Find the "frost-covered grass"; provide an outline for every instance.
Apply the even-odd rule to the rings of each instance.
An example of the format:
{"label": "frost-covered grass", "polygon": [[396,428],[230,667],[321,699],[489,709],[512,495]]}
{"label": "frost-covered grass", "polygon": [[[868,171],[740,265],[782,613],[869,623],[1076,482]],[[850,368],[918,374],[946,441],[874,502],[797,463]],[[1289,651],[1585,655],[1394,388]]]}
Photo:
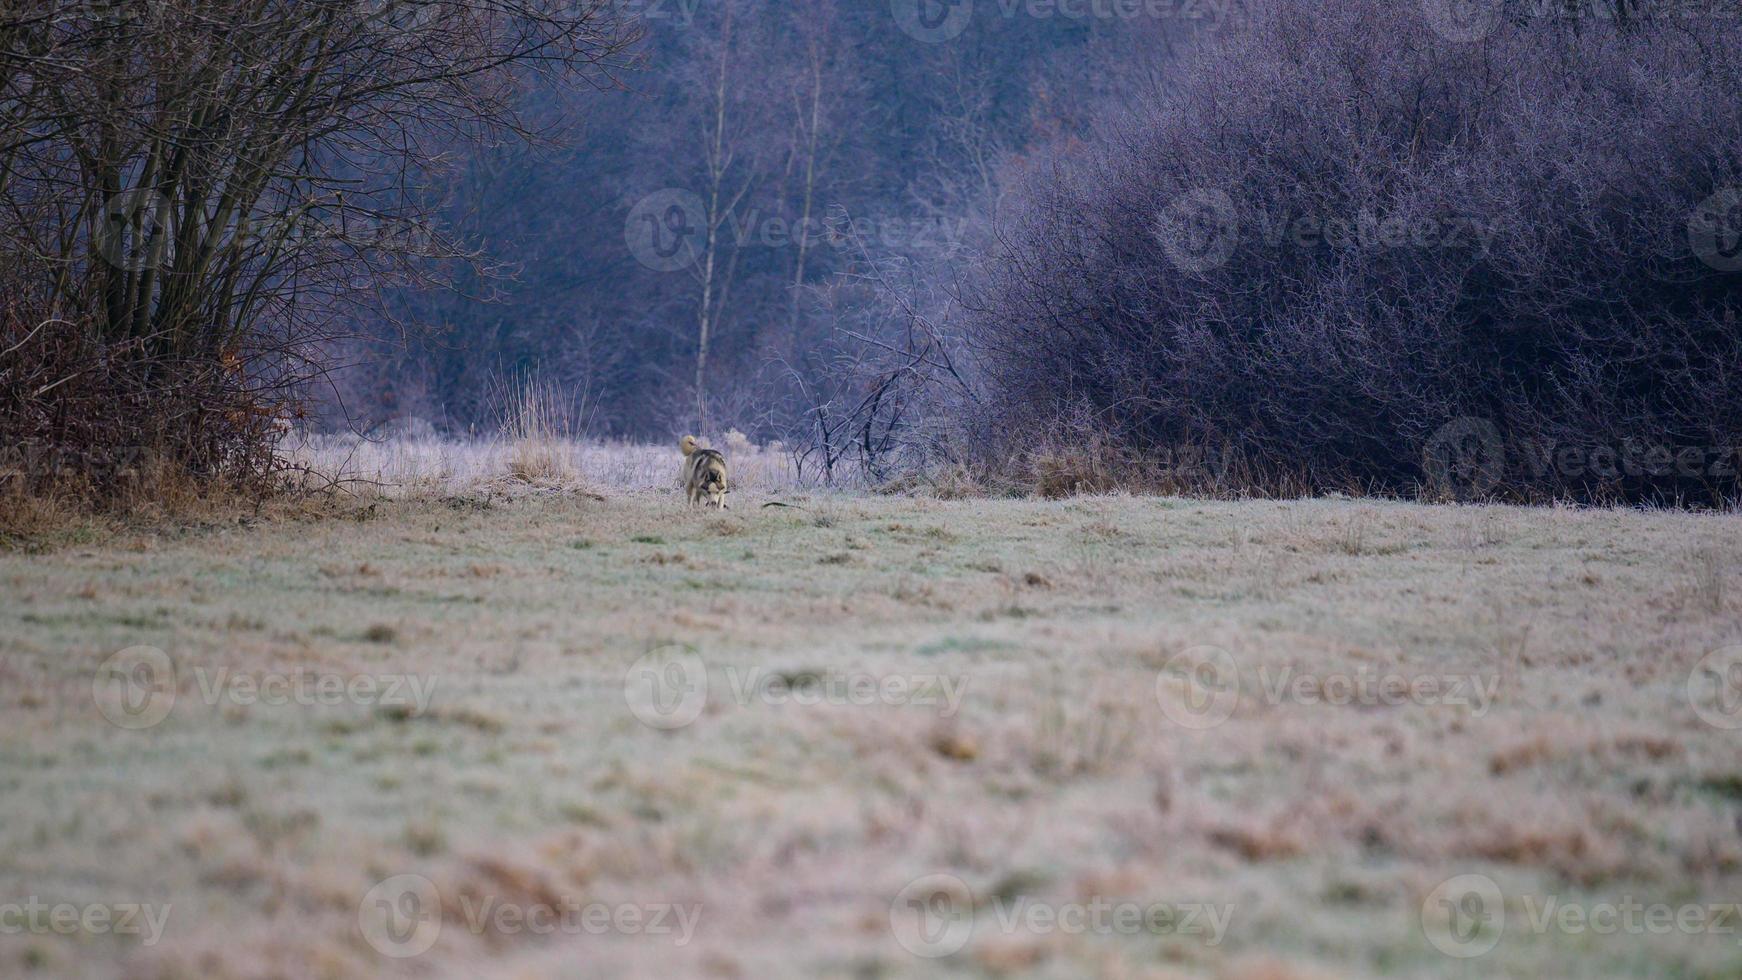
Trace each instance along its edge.
{"label": "frost-covered grass", "polygon": [[[1698,907],[1742,897],[1742,753],[1690,703],[1688,680],[1708,652],[1742,641],[1738,518],[1667,513],[1444,507],[1338,501],[1213,503],[1133,497],[949,502],[778,491],[789,507],[706,513],[682,507],[671,452],[579,449],[578,472],[609,492],[411,494],[358,499],[318,518],[292,512],[171,532],[132,531],[34,556],[0,553],[0,902],[169,905],[161,943],[89,931],[0,933],[0,975],[173,977],[612,976],[1728,977],[1742,970],[1735,934],[1533,930],[1547,900],[1589,911],[1626,901]],[[1492,952],[1468,960],[1442,955],[1427,937],[1451,916],[1435,886],[1463,873],[1487,876],[1505,897],[1505,928]],[[920,908],[976,913],[964,948],[943,960],[915,957],[896,939],[910,882],[937,873],[960,879],[962,895],[918,895]],[[128,683],[100,665],[137,644],[161,649],[173,666],[175,698],[162,722],[136,731],[110,723]],[[430,928],[431,950],[406,960],[382,956],[358,922],[382,914],[373,885],[406,873],[427,879],[440,905],[389,905]],[[538,934],[514,915],[590,906],[700,908],[690,941],[625,925]],[[1230,913],[1215,937],[1164,922],[1086,932],[1045,922],[1097,904],[1133,909],[1196,906]],[[380,476],[397,466],[488,483],[504,457],[433,446],[364,464]],[[1361,678],[1475,682],[1457,695],[1318,704]],[[652,692],[677,712],[704,690],[695,720],[667,731],[639,720]],[[1237,682],[1213,672],[1221,651],[1236,665]],[[284,704],[246,697],[277,682]]]}
{"label": "frost-covered grass", "polygon": [[[678,484],[681,456],[676,446],[576,439],[544,435],[463,439],[437,437],[368,439],[352,435],[307,435],[292,432],[280,449],[294,467],[307,472],[306,484],[319,487],[335,480],[351,490],[392,497],[468,493],[518,482],[545,488],[582,488],[610,494],[665,490]],[[715,446],[728,454],[735,487],[753,494],[791,488],[801,482],[791,457],[778,446],[758,446],[732,431]]]}

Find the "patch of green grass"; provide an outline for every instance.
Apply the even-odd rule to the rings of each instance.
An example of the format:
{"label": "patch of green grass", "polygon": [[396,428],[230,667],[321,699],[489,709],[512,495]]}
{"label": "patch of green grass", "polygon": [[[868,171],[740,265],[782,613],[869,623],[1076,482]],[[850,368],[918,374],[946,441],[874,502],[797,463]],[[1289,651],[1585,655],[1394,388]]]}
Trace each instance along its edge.
{"label": "patch of green grass", "polygon": [[1742,773],[1729,773],[1718,776],[1709,776],[1700,780],[1697,785],[1701,791],[1732,802],[1742,801]]}
{"label": "patch of green grass", "polygon": [[921,645],[914,649],[914,654],[923,657],[933,657],[945,654],[970,653],[1005,651],[1016,649],[1015,645],[1006,641],[975,636],[950,635]]}

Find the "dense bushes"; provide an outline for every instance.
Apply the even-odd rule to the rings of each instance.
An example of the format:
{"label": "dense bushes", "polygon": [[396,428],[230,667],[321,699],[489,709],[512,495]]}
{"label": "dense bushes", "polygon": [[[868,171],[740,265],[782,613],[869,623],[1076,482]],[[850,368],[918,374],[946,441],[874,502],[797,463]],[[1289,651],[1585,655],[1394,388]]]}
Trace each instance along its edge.
{"label": "dense bushes", "polygon": [[180,489],[259,491],[281,465],[272,452],[278,419],[246,381],[237,362],[151,358],[139,340],[104,342],[90,324],[47,317],[16,302],[0,307],[0,512],[15,498],[72,494],[91,504],[127,504],[168,495]]}
{"label": "dense bushes", "polygon": [[1742,32],[1735,18],[1686,20],[1645,7],[1625,21],[1543,15],[1545,4],[1518,4],[1487,38],[1457,41],[1438,32],[1417,3],[1276,1],[1254,7],[1246,29],[1189,53],[1151,99],[1105,127],[1105,138],[1033,169],[970,303],[991,406],[988,429],[1009,435],[998,452],[1057,438],[1059,419],[1082,418],[1140,459],[1191,446],[1236,459],[1255,490],[1286,486],[1409,492],[1423,486],[1470,495],[1703,500],[1736,495],[1734,446],[1742,445],[1742,258],[1735,254],[1742,204],[1742,142]]}

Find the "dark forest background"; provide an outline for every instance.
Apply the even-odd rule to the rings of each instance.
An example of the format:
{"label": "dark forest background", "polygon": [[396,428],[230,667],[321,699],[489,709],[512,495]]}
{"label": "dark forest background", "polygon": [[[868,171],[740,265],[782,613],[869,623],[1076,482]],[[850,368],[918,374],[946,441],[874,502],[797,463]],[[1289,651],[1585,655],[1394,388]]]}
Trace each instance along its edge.
{"label": "dark forest background", "polygon": [[275,432],[355,428],[368,433],[494,434],[516,392],[548,393],[543,411],[569,434],[663,440],[687,431],[782,442],[825,478],[849,468],[878,485],[1059,492],[1124,488],[1713,503],[1736,499],[1742,410],[1742,7],[1666,0],[1263,0],[768,2],[764,0],[101,0],[6,1],[0,8],[0,205],[4,205],[0,417],[15,456],[48,453],[104,476],[140,445],[198,474],[272,471]]}
{"label": "dark forest background", "polygon": [[[558,382],[592,434],[658,437],[696,428],[790,438],[838,400],[838,382],[869,354],[861,337],[888,338],[906,300],[920,301],[955,261],[984,248],[1003,189],[1037,149],[1080,141],[1115,95],[1153,84],[1179,43],[1222,25],[1222,4],[1158,7],[1159,17],[1036,16],[983,2],[961,33],[934,44],[905,30],[886,1],[648,0],[623,6],[645,26],[637,70],[620,74],[621,91],[577,90],[564,81],[526,93],[528,113],[548,126],[552,142],[488,145],[431,188],[449,222],[491,262],[490,277],[462,271],[449,291],[395,293],[387,342],[360,348],[342,386],[352,411],[374,421],[408,416],[460,431],[493,424],[499,379],[535,373]],[[643,246],[683,248],[672,263],[640,261]],[[401,344],[400,321],[434,329]]]}

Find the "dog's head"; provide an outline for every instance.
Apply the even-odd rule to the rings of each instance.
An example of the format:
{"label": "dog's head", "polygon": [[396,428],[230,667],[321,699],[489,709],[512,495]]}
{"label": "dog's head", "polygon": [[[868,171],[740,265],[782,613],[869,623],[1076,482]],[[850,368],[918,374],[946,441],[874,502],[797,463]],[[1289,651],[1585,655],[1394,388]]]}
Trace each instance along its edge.
{"label": "dog's head", "polygon": [[718,466],[707,469],[701,476],[701,488],[709,503],[724,508],[728,489],[725,474]]}

